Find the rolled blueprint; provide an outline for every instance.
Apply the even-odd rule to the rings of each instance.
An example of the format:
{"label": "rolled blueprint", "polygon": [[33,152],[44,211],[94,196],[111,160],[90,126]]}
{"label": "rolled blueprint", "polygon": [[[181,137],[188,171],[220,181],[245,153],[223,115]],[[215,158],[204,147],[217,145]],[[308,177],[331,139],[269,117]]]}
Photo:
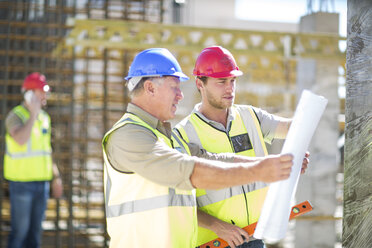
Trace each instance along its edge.
{"label": "rolled blueprint", "polygon": [[328,102],[326,98],[314,94],[307,90],[304,90],[296,109],[294,116],[281,152],[283,154],[291,153],[294,157],[291,174],[288,179],[270,184],[268,191],[254,235],[258,239],[264,239],[270,242],[276,242],[284,238],[287,230],[291,208],[291,204],[294,199],[305,153],[307,150],[311,139]]}

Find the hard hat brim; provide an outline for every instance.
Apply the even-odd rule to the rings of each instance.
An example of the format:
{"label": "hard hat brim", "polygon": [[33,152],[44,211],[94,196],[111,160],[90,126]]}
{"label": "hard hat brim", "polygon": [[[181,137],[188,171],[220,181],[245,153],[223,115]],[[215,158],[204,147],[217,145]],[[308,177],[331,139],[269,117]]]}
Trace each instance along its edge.
{"label": "hard hat brim", "polygon": [[218,78],[222,78],[235,77],[242,76],[243,74],[243,72],[239,70],[232,70],[234,71],[227,72],[223,72],[207,74],[204,73],[194,74],[194,76],[199,76],[203,77],[203,76],[207,77]]}
{"label": "hard hat brim", "polygon": [[125,77],[125,81],[126,79],[128,82],[127,86],[130,92],[131,91],[132,91],[143,77],[151,77],[168,76],[172,76],[176,77],[181,81],[185,81],[189,80],[189,77],[183,73],[181,72],[175,72],[174,74],[170,75],[152,75],[136,77],[128,77],[130,76]]}
{"label": "hard hat brim", "polygon": [[172,75],[168,75],[171,76],[173,76],[178,77],[180,81],[185,81],[189,80],[189,77],[183,73],[181,72],[176,72]]}
{"label": "hard hat brim", "polygon": [[[145,75],[141,76],[141,78],[144,77],[156,77],[160,76],[158,77],[167,76],[173,76],[179,78],[180,81],[185,81],[189,80],[189,77],[183,73],[181,72],[175,72],[175,73],[167,75],[163,74],[159,75]],[[132,76],[128,76],[124,78],[124,79],[128,81],[129,80],[134,77]]]}

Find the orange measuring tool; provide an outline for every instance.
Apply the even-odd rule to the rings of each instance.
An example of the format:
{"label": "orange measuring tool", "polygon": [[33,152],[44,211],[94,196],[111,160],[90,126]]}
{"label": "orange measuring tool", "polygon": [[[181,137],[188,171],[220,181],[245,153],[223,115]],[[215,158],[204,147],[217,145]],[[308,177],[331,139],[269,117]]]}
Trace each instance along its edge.
{"label": "orange measuring tool", "polygon": [[[290,220],[294,218],[304,214],[311,211],[313,208],[309,201],[305,201],[292,207],[292,209],[290,215]],[[228,244],[224,239],[218,238],[197,247],[200,248],[215,248],[213,247],[225,248],[229,245]],[[253,236],[257,223],[258,222],[255,222],[243,228],[249,235],[249,236]]]}

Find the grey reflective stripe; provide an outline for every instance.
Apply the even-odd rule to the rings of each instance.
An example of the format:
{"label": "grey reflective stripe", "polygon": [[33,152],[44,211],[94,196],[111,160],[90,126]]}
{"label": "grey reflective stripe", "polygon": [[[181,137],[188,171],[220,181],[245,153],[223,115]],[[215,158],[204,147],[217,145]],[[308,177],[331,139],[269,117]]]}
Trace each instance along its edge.
{"label": "grey reflective stripe", "polygon": [[155,134],[155,136],[157,136],[152,129],[142,124],[145,122],[142,123],[139,121],[133,119],[129,117],[128,117],[124,119],[114,124],[114,125],[111,130],[112,131],[114,131],[115,130],[117,126],[121,125],[121,124],[126,121],[133,122],[128,124],[134,124],[134,123],[148,129],[149,130]]}
{"label": "grey reflective stripe", "polygon": [[123,122],[128,121],[132,121],[132,122],[140,124],[141,123],[137,121],[132,119],[133,118],[128,117],[116,123],[113,127],[113,129],[119,125]]}
{"label": "grey reflective stripe", "polygon": [[6,153],[10,158],[15,159],[20,159],[33,157],[46,156],[51,155],[51,152],[41,151],[35,151],[26,153],[16,154],[12,154],[7,151],[6,152]]}
{"label": "grey reflective stripe", "polygon": [[[189,118],[183,128],[185,132],[188,137],[187,137],[190,143],[194,143],[198,145],[200,146],[198,147],[202,147],[202,145],[198,135],[193,124],[191,123],[190,118]],[[182,129],[182,126],[181,127]]]}
{"label": "grey reflective stripe", "polygon": [[109,215],[108,199],[110,199],[111,185],[112,185],[110,176],[108,172],[107,166],[111,166],[108,162],[107,156],[105,150],[103,153],[104,157],[104,161],[105,165],[104,168],[104,172],[107,178],[106,180],[106,184],[105,195],[104,194],[105,200],[105,206],[106,216],[110,216]]}
{"label": "grey reflective stripe", "polygon": [[30,138],[27,143],[27,151],[25,152],[13,153],[9,152],[7,145],[6,148],[6,155],[13,159],[22,159],[26,158],[43,156],[47,156],[52,154],[51,151],[33,150],[32,151],[31,144],[31,138]]}
{"label": "grey reflective stripe", "polygon": [[[21,119],[22,123],[25,123],[27,121],[26,116],[24,116],[22,111],[20,110],[18,109],[20,108],[16,108],[15,110],[14,108],[14,113]],[[27,110],[22,106],[23,109],[27,111],[29,110]]]}
{"label": "grey reflective stripe", "polygon": [[266,186],[267,186],[265,183],[257,182],[246,185],[238,186],[236,186],[219,190],[206,190],[206,195],[204,195],[197,197],[197,203],[198,207],[202,207],[225,200],[234,196],[246,193],[247,194],[252,191],[257,190]]}
{"label": "grey reflective stripe", "polygon": [[[204,195],[197,197],[197,201],[198,207],[202,207],[221,201],[225,200],[232,197],[233,196],[243,194],[242,186],[234,186],[234,187],[222,189],[220,190],[206,190],[206,195]],[[246,186],[247,185],[243,186],[246,187]]]}
{"label": "grey reflective stripe", "polygon": [[[114,205],[106,206],[107,211],[106,213],[108,218],[121,216],[127,214],[141,212],[155,209],[168,207],[173,206],[196,206],[195,199],[193,195],[182,195],[176,194],[174,189],[170,188],[168,195],[155,196],[155,197],[127,202],[118,205]],[[109,185],[106,186],[109,187]]]}
{"label": "grey reflective stripe", "polygon": [[245,127],[251,140],[256,157],[266,156],[264,150],[262,146],[266,144],[261,143],[260,137],[258,133],[258,132],[262,130],[257,130],[253,118],[256,118],[256,116],[253,117],[249,111],[241,111],[241,109],[240,108],[236,108],[241,117]]}
{"label": "grey reflective stripe", "polygon": [[172,136],[177,142],[179,144],[183,151],[183,153],[187,153],[185,154],[189,153],[186,151],[188,151],[184,145],[183,141],[182,143],[181,141],[177,135],[172,132]]}

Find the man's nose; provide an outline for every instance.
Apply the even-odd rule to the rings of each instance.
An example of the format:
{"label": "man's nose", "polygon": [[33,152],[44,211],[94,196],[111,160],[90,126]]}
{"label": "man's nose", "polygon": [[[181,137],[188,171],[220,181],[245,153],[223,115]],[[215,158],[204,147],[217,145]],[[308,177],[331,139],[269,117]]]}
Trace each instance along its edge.
{"label": "man's nose", "polygon": [[181,89],[178,89],[176,93],[176,96],[178,100],[182,100],[184,97],[183,93],[182,93]]}
{"label": "man's nose", "polygon": [[230,82],[226,83],[226,91],[231,92],[233,92],[235,89],[235,83],[233,82]]}

